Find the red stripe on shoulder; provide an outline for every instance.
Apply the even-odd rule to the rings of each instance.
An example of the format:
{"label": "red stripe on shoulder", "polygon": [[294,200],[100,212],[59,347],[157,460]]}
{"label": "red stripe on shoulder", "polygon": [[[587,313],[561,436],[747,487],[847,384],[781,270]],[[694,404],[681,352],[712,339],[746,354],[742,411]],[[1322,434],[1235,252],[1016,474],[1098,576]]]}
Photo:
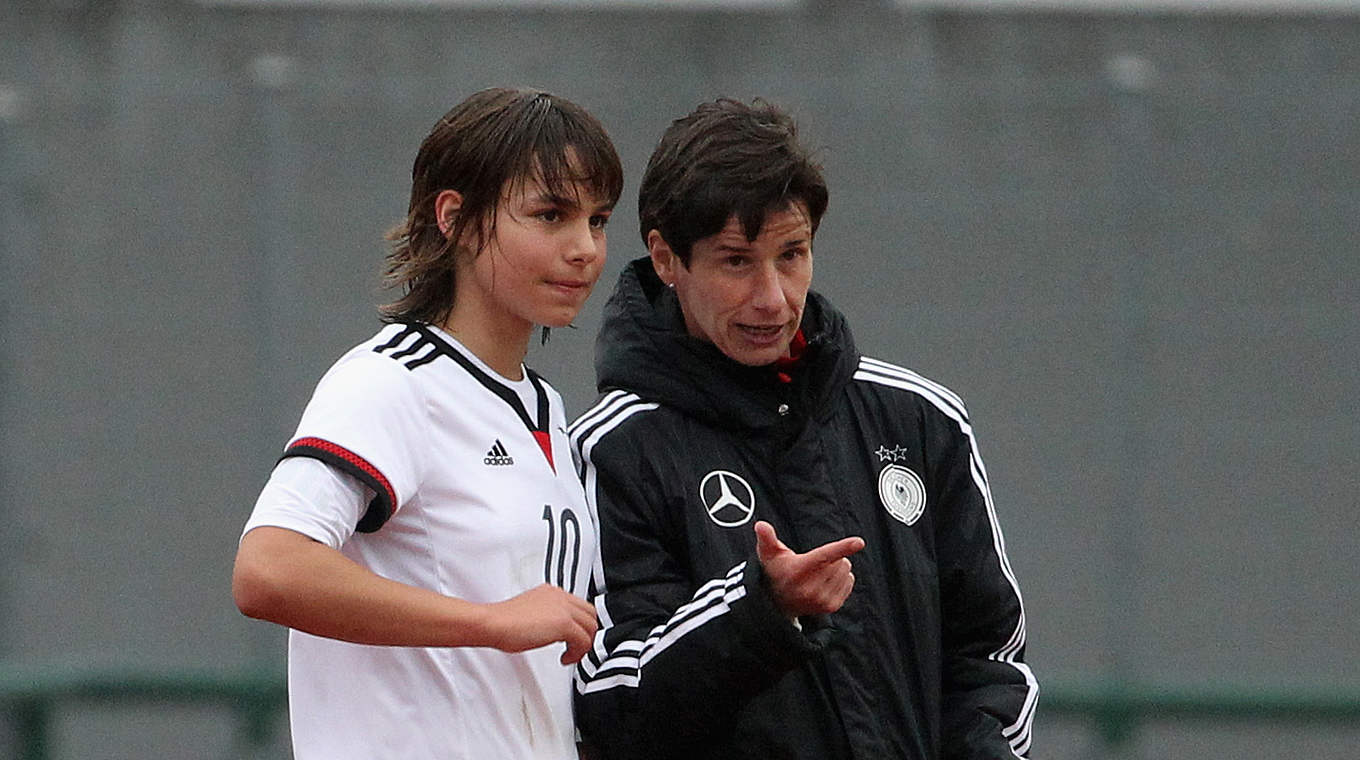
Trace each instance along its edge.
{"label": "red stripe on shoulder", "polygon": [[394,512],[398,503],[395,492],[390,482],[381,471],[362,457],[339,445],[316,437],[304,437],[291,442],[286,448],[285,452],[290,452],[295,449],[311,449],[318,450],[339,458],[366,474],[380,485],[384,491]]}

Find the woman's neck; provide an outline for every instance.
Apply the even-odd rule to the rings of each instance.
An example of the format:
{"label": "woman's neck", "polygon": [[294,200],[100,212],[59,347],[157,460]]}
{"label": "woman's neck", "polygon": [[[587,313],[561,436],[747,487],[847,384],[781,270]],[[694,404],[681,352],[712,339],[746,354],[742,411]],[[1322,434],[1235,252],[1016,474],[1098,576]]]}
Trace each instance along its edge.
{"label": "woman's neck", "polygon": [[534,325],[517,319],[503,320],[491,319],[485,314],[461,313],[456,307],[448,318],[439,326],[455,338],[479,359],[497,373],[510,380],[519,380],[523,378],[521,367],[527,353],[528,342]]}

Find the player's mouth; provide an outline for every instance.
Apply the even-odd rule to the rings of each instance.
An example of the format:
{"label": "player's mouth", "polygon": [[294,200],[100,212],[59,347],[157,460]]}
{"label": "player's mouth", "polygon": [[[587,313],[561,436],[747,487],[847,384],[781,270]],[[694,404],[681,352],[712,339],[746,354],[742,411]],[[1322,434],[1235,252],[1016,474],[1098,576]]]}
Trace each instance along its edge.
{"label": "player's mouth", "polygon": [[563,293],[575,295],[585,292],[588,292],[591,287],[592,283],[586,280],[553,280],[547,281],[547,284]]}

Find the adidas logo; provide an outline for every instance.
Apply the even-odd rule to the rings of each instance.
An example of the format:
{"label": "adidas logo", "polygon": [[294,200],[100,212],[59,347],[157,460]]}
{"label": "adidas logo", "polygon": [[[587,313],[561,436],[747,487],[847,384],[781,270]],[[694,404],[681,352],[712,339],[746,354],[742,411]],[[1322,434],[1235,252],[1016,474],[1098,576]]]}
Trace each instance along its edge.
{"label": "adidas logo", "polygon": [[501,442],[497,439],[484,458],[484,464],[496,466],[513,465],[515,461],[508,453]]}

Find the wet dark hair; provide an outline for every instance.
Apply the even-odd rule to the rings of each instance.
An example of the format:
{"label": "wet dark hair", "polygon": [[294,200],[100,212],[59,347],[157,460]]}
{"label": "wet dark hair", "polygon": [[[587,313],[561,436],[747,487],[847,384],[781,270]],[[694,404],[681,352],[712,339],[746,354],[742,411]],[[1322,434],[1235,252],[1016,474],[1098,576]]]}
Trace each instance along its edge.
{"label": "wet dark hair", "polygon": [[799,142],[795,123],[786,112],[759,98],[748,104],[725,98],[699,105],[692,113],[674,121],[662,136],[649,160],[639,191],[639,223],[644,245],[651,230],[655,229],[687,268],[694,241],[719,233],[735,215],[749,241],[757,238],[768,213],[782,211],[797,201],[806,205],[812,232],[816,232],[828,202],[828,190],[819,165],[813,161],[809,151]]}
{"label": "wet dark hair", "polygon": [[[408,218],[386,234],[392,245],[385,262],[384,285],[402,290],[401,298],[379,309],[384,321],[439,323],[447,318],[453,306],[456,254],[461,246],[479,253],[494,234],[495,211],[505,194],[523,181],[538,180],[550,194],[573,198],[573,184],[579,183],[601,201],[613,206],[623,191],[622,164],[604,128],[590,113],[566,99],[538,90],[494,88],[477,92],[453,108],[437,122],[422,143],[414,161]],[[463,201],[446,236],[435,217],[435,199],[444,189],[460,192]]]}

